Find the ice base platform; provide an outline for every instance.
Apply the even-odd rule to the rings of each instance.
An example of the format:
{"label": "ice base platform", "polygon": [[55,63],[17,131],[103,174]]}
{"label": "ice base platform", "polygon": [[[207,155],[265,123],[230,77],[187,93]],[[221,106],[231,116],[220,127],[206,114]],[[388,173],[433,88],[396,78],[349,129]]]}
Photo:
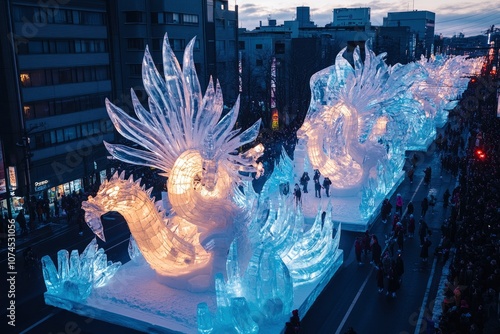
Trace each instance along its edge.
{"label": "ice base platform", "polygon": [[307,222],[311,225],[318,212],[318,207],[324,210],[330,201],[333,207],[332,218],[335,224],[341,223],[342,230],[357,232],[364,232],[374,224],[379,215],[382,203],[385,198],[390,198],[397,190],[399,186],[405,179],[405,173],[403,170],[397,178],[393,187],[385,196],[375,199],[375,204],[373,213],[367,218],[361,217],[359,206],[361,202],[361,195],[357,196],[335,196],[334,192],[331,193],[330,197],[326,197],[324,190],[322,188],[322,198],[315,197],[314,190],[302,194],[302,210]]}
{"label": "ice base platform", "polygon": [[[158,282],[154,271],[146,264],[139,265],[130,261],[121,267],[110,282],[105,286],[94,289],[89,297],[84,302],[76,302],[57,295],[45,293],[45,303],[83,316],[92,318],[149,333],[197,333],[197,304],[206,302],[211,312],[215,314],[216,306],[215,292],[197,293],[174,289],[166,286]],[[339,249],[335,252],[334,265],[322,276],[306,284],[294,288],[294,300],[293,309],[299,309],[300,317],[304,316],[343,262],[343,251]],[[289,318],[284,318],[282,322],[260,327],[260,333],[279,333],[283,331],[285,323]]]}

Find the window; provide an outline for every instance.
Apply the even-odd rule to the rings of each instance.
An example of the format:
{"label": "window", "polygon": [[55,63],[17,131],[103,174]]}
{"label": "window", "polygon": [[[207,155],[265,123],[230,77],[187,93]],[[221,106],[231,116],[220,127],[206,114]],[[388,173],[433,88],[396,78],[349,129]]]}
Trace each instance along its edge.
{"label": "window", "polygon": [[144,21],[143,13],[139,11],[126,11],[125,14],[125,23],[143,23]]}
{"label": "window", "polygon": [[164,13],[165,15],[165,23],[173,24],[177,24],[180,23],[179,14],[177,13]]}
{"label": "window", "polygon": [[275,53],[278,54],[285,54],[285,44],[283,43],[275,43]]}
{"label": "window", "polygon": [[240,50],[245,50],[245,41],[238,41],[239,49]]}
{"label": "window", "polygon": [[219,55],[223,55],[225,54],[225,50],[226,46],[225,45],[225,41],[221,40],[217,40],[216,43],[216,48],[217,52]]}
{"label": "window", "polygon": [[129,50],[138,50],[143,51],[145,46],[144,39],[140,38],[130,38],[128,39],[127,40],[127,46]]}
{"label": "window", "polygon": [[170,39],[170,43],[173,50],[176,51],[180,51],[184,50],[185,46],[184,40],[182,39]]}
{"label": "window", "polygon": [[263,45],[261,44],[256,44],[256,49],[263,49]]}
{"label": "window", "polygon": [[153,38],[152,41],[151,46],[151,50],[154,51],[160,51],[162,46],[162,42],[163,40],[159,38]]}
{"label": "window", "polygon": [[142,72],[142,68],[141,64],[130,64],[129,66],[130,76],[139,77],[141,76]]}
{"label": "window", "polygon": [[263,60],[261,59],[257,59],[256,62],[256,66],[263,66]]}
{"label": "window", "polygon": [[198,16],[196,15],[187,14],[183,14],[183,23],[192,24],[197,24],[198,22]]}

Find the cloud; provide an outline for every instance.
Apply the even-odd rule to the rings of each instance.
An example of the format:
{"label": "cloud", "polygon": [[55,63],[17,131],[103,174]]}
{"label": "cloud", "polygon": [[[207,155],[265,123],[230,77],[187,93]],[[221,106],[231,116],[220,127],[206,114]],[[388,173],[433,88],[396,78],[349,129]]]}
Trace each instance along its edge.
{"label": "cloud", "polygon": [[[436,13],[435,33],[450,37],[461,32],[468,36],[479,35],[493,24],[500,28],[500,8],[496,8],[487,2],[467,1],[457,1],[451,6],[435,0],[421,1],[422,8],[415,8],[419,10],[428,10]],[[371,23],[375,26],[383,25],[383,18],[387,16],[387,12],[396,12],[412,10],[408,1],[381,0],[365,1],[358,0],[347,5],[344,1],[338,1],[327,2],[318,1],[310,6],[311,19],[319,28],[333,21],[333,8],[352,8],[369,7],[371,11]],[[285,3],[270,0],[264,4],[259,3],[255,2],[239,4],[239,26],[252,30],[259,26],[259,20],[264,25],[268,25],[267,18],[276,19],[279,26],[286,20],[294,20],[296,15],[296,6],[294,1],[289,1]]]}

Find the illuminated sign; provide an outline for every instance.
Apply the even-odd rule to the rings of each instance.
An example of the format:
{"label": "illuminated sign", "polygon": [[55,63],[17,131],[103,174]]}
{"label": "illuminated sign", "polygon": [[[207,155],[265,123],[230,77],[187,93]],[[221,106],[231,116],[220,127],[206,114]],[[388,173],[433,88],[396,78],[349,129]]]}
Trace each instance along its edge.
{"label": "illuminated sign", "polygon": [[10,190],[16,190],[17,188],[17,183],[16,168],[12,166],[9,166],[8,168],[9,180]]}
{"label": "illuminated sign", "polygon": [[45,189],[48,188],[49,180],[42,180],[44,181],[39,181],[34,183],[35,191],[40,191]]}
{"label": "illuminated sign", "polygon": [[279,116],[278,111],[275,107],[273,110],[272,108],[272,129],[275,130],[279,129]]}

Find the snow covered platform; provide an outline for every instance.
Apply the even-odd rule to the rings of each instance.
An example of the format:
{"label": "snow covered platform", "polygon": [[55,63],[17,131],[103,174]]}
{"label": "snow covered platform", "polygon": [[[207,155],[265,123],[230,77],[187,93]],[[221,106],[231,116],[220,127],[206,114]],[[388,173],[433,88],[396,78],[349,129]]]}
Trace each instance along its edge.
{"label": "snow covered platform", "polygon": [[[203,302],[207,303],[211,312],[215,312],[216,308],[215,292],[194,293],[170,288],[157,282],[156,275],[147,264],[138,265],[130,261],[121,267],[110,282],[106,286],[94,289],[85,302],[76,302],[46,293],[44,294],[46,304],[65,309],[83,316],[93,318],[150,333],[197,333],[197,305]],[[343,250],[337,250],[335,254],[336,260],[328,272],[319,278],[307,284],[294,288],[294,309],[299,309],[300,317],[304,316],[343,262]],[[287,318],[282,322],[265,327],[261,327],[260,333],[280,333],[284,328]]]}
{"label": "snow covered platform", "polygon": [[[314,195],[314,190],[309,190],[307,194],[302,193],[302,209],[307,222],[312,224],[318,211],[318,206],[325,210],[329,201],[333,205],[332,218],[335,224],[340,223],[342,224],[342,230],[358,232],[363,232],[370,228],[378,217],[381,205],[384,198],[379,198],[375,200],[375,208],[371,216],[365,219],[360,216],[359,206],[361,201],[361,197],[335,197],[333,192],[330,197],[326,197],[324,189],[322,189],[322,197],[317,199]],[[404,171],[403,171],[393,187],[386,196],[386,198],[390,198],[397,190],[400,184],[404,181],[405,175]]]}

